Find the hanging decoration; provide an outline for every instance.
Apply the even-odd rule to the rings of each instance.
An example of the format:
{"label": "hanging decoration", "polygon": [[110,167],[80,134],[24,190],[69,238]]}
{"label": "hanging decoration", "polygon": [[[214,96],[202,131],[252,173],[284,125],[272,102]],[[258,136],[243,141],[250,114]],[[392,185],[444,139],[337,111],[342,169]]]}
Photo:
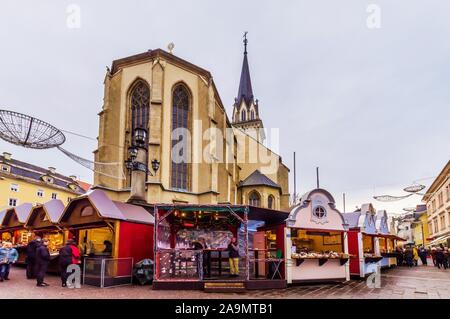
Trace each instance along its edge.
{"label": "hanging decoration", "polygon": [[373,196],[374,199],[383,202],[393,202],[397,201],[402,200],[409,197],[413,195],[414,194],[407,194],[409,195],[399,196],[384,195],[378,196]]}
{"label": "hanging decoration", "polygon": [[50,124],[39,119],[17,112],[6,110],[0,110],[0,138],[12,144],[28,148],[41,150],[46,149],[56,148],[74,161],[85,167],[99,174],[118,179],[125,179],[125,173],[117,167],[121,164],[117,162],[109,163],[105,163],[90,161],[74,154],[60,147],[67,140],[61,130]]}

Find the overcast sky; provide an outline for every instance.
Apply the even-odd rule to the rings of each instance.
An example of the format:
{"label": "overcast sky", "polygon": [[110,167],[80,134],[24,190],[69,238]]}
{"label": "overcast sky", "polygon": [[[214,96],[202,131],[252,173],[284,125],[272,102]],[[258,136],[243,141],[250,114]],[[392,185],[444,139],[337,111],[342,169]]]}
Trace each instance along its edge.
{"label": "overcast sky", "polygon": [[[428,186],[450,158],[450,2],[446,0],[386,0],[244,1],[75,1],[1,1],[0,8],[1,67],[0,72],[0,107],[36,116],[60,128],[95,138],[98,134],[98,113],[102,108],[104,69],[115,59],[157,48],[166,49],[168,43],[175,42],[174,54],[210,71],[230,115],[237,91],[242,60],[242,33],[248,31],[249,61],[254,93],[260,102],[260,113],[266,128],[280,128],[280,153],[292,172],[292,152],[297,151],[297,189],[301,193],[315,187],[315,167],[320,166],[320,186],[327,189],[336,197],[338,208],[342,209],[342,192],[347,193],[347,212],[364,203],[372,201],[377,209],[388,209],[390,214],[420,203],[420,196],[392,204],[376,202],[371,197],[378,194],[404,195],[402,189],[417,180]],[[55,150],[31,151],[0,141],[0,151],[13,152],[13,157],[46,167],[55,166],[60,173],[78,175],[82,180],[92,181],[91,173]],[[65,148],[91,160],[96,142],[67,134]],[[69,28],[67,9],[72,2],[80,8],[81,28]],[[380,28],[368,28],[367,19],[377,13],[366,11],[371,2],[380,8]]]}

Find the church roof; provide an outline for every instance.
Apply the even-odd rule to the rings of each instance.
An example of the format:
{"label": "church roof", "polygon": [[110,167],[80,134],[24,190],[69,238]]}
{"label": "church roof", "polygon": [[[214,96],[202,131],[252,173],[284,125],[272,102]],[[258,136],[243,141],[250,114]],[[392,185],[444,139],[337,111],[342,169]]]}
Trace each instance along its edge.
{"label": "church roof", "polygon": [[255,170],[253,173],[248,176],[245,180],[240,183],[240,187],[247,186],[256,186],[263,185],[278,188],[280,188],[280,186],[258,170]]}
{"label": "church roof", "polygon": [[236,105],[241,105],[243,99],[248,106],[253,100],[253,93],[250,74],[247,56],[247,52],[245,50],[244,55],[243,63],[242,67],[239,87],[238,92],[238,94],[236,98]]}

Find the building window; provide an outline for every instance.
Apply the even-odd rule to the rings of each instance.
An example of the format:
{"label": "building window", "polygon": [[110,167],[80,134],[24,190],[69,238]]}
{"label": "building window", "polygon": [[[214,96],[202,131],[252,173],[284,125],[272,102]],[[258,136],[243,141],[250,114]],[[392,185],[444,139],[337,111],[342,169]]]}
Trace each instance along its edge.
{"label": "building window", "polygon": [[57,199],[57,193],[52,193],[52,197],[51,195],[52,199]]}
{"label": "building window", "polygon": [[9,173],[10,171],[10,167],[5,165],[2,165],[1,168],[2,171],[5,172]]}
{"label": "building window", "polygon": [[189,115],[190,107],[190,96],[187,89],[184,85],[180,84],[174,88],[172,98],[172,144],[171,165],[171,188],[175,189],[188,191],[190,188],[191,179],[190,168],[190,121]]}
{"label": "building window", "polygon": [[440,192],[438,195],[438,207],[442,207],[443,205],[443,192]]}
{"label": "building window", "polygon": [[433,226],[434,230],[434,233],[438,233],[439,231],[438,226],[438,222],[437,218],[434,218],[433,220],[433,224],[434,228]]}
{"label": "building window", "polygon": [[436,201],[434,198],[432,201],[432,211],[433,213],[436,209]]}
{"label": "building window", "polygon": [[440,217],[440,229],[441,231],[445,229],[446,227],[445,219],[445,215],[443,213]]}
{"label": "building window", "polygon": [[270,195],[269,194],[268,201],[268,207],[269,209],[273,209],[274,207],[274,196]]}
{"label": "building window", "polygon": [[10,189],[12,192],[18,192],[19,190],[19,185],[17,184],[11,184]]}
{"label": "building window", "polygon": [[252,191],[249,196],[249,205],[251,206],[260,207],[260,196],[258,192],[256,191]]}
{"label": "building window", "polygon": [[250,119],[253,120],[255,119],[255,114],[254,110],[251,110],[250,115]]}
{"label": "building window", "polygon": [[316,206],[313,211],[313,214],[316,218],[321,219],[325,217],[326,217],[326,211],[324,207],[320,206]]}
{"label": "building window", "polygon": [[434,234],[433,233],[432,223],[430,221],[428,224],[428,227],[430,234]]}
{"label": "building window", "polygon": [[243,110],[241,112],[241,121],[246,121],[246,112],[247,111]]}
{"label": "building window", "polygon": [[44,197],[44,191],[42,190],[38,190],[37,192],[37,196],[40,197]]}
{"label": "building window", "polygon": [[[136,128],[142,128],[148,131],[149,120],[150,100],[150,90],[147,84],[143,80],[138,80],[133,86],[131,93],[131,111],[132,129],[133,135]],[[147,136],[148,139],[148,133]]]}
{"label": "building window", "polygon": [[11,198],[8,200],[8,204],[10,207],[14,207],[17,206],[18,202],[18,200],[13,198]]}

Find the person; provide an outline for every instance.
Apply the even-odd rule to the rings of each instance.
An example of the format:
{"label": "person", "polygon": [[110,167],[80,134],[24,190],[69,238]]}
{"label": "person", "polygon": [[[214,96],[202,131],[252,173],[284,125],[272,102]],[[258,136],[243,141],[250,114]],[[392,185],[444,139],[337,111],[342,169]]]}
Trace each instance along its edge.
{"label": "person", "polygon": [[37,235],[33,240],[29,242],[26,248],[25,255],[26,253],[26,275],[27,279],[36,279],[35,272],[36,249],[40,246],[41,242],[41,238]]}
{"label": "person", "polygon": [[433,264],[436,268],[437,264],[436,259],[436,247],[432,247],[431,250],[430,254],[432,258]]}
{"label": "person", "polygon": [[418,266],[418,262],[419,258],[418,250],[416,246],[413,246],[412,251],[413,249],[413,260],[414,266]]}
{"label": "person", "polygon": [[74,250],[78,251],[78,259],[79,257],[79,253],[78,249],[75,245],[75,241],[72,239],[68,239],[65,246],[62,247],[59,251],[59,262],[62,287],[67,287],[67,280],[70,273],[67,270],[68,267],[73,264],[77,264],[79,262],[78,261],[75,257]]}
{"label": "person", "polygon": [[411,247],[407,247],[405,251],[405,259],[408,267],[412,267],[413,265],[413,257],[414,259],[413,251]]}
{"label": "person", "polygon": [[227,249],[229,254],[230,274],[230,276],[239,276],[239,249],[236,237],[232,237],[231,241],[229,244]]}
{"label": "person", "polygon": [[418,252],[420,259],[422,263],[422,265],[427,266],[427,251],[423,245],[421,245]]}
{"label": "person", "polygon": [[448,269],[450,265],[449,264],[449,256],[450,258],[448,247],[445,247],[443,252],[444,256],[443,259],[443,263],[444,269]]}
{"label": "person", "polygon": [[436,250],[435,256],[436,260],[436,264],[439,270],[442,266],[445,270],[446,268],[444,262],[444,258],[445,258],[443,250],[442,251],[441,247],[437,247]]}
{"label": "person", "polygon": [[403,251],[401,247],[396,247],[397,257],[397,266],[402,266],[403,264]]}
{"label": "person", "polygon": [[103,251],[103,253],[112,253],[112,244],[109,240],[105,240],[103,243],[105,247]]}
{"label": "person", "polygon": [[48,284],[44,282],[45,273],[46,273],[50,259],[50,255],[48,247],[50,241],[46,238],[44,238],[41,245],[37,248],[36,255],[36,272],[37,286],[40,287],[44,287],[49,286]]}
{"label": "person", "polygon": [[19,256],[17,251],[10,242],[4,242],[0,251],[0,282],[3,282],[5,280],[9,280],[9,275],[11,264],[13,264],[17,261]]}

